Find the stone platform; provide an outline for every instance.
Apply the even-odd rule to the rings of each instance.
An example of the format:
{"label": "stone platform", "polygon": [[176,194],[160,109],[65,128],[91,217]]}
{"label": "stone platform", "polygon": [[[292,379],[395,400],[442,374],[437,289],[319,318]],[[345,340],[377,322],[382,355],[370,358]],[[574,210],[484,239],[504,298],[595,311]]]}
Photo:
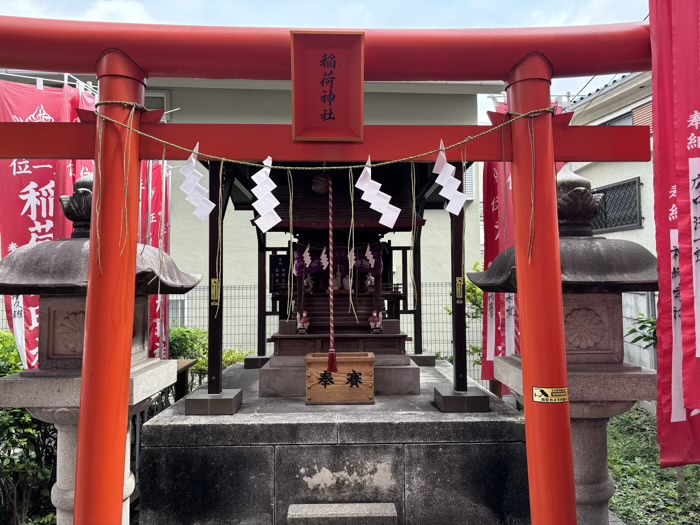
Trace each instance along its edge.
{"label": "stone platform", "polygon": [[141,480],[141,525],[210,524],[285,525],[290,504],[347,503],[390,503],[396,506],[399,525],[439,525],[526,525],[529,519],[524,423],[520,414],[494,396],[490,398],[490,412],[470,414],[440,413],[433,403],[434,387],[451,384],[452,368],[440,361],[436,367],[422,367],[420,396],[377,396],[375,405],[305,405],[303,398],[266,398],[258,396],[258,369],[244,370],[240,364],[224,372],[224,388],[243,389],[243,405],[234,416],[185,416],[183,400],[150,420],[143,428],[140,476]]}

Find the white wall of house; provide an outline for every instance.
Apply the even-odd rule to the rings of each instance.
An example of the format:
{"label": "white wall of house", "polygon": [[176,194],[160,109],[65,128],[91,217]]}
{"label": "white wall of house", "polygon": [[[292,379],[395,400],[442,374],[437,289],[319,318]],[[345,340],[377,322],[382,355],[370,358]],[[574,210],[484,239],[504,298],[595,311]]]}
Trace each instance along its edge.
{"label": "white wall of house", "polygon": [[[287,83],[275,83],[272,90],[267,84],[248,85],[241,90],[240,83],[229,83],[220,88],[209,88],[188,82],[159,79],[153,90],[167,92],[170,108],[181,108],[170,114],[170,123],[256,123],[279,124],[291,123],[291,92]],[[365,124],[426,125],[446,125],[475,124],[477,120],[477,92],[498,92],[500,85],[398,84],[367,84],[365,99]],[[177,188],[182,181],[177,169],[178,163],[173,163],[173,177],[171,237],[171,253],[181,270],[208,275],[208,222],[201,222],[192,215],[193,208]],[[235,211],[230,206],[224,225],[224,283],[229,284],[257,284],[257,244],[252,212]],[[427,222],[422,235],[423,282],[445,282],[450,280],[450,215],[444,210],[426,210],[425,215]],[[474,191],[477,199],[466,206],[467,230],[465,252],[468,267],[480,257],[479,211],[478,192]],[[283,234],[270,234],[267,246],[285,246],[287,241]],[[392,244],[410,246],[410,234],[391,234]],[[400,260],[397,269],[397,279],[400,275]],[[208,186],[206,176],[202,183]]]}

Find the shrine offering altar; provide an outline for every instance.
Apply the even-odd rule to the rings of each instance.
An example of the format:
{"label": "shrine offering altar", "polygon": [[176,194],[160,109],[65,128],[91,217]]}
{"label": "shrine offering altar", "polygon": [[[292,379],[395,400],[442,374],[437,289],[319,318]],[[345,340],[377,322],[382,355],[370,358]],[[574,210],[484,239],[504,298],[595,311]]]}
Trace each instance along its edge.
{"label": "shrine offering altar", "polygon": [[[490,411],[479,413],[441,413],[433,402],[433,389],[438,386],[452,385],[453,368],[442,360],[435,366],[421,366],[419,395],[379,395],[371,405],[307,405],[305,397],[262,397],[258,395],[260,369],[245,369],[239,364],[224,371],[223,387],[243,389],[243,405],[234,416],[185,416],[183,400],[151,419],[143,426],[140,477],[141,486],[140,525],[214,524],[287,525],[290,505],[337,504],[385,504],[394,507],[400,525],[525,525],[530,523],[524,422],[521,414],[496,397],[489,394]],[[349,381],[339,353],[338,372],[333,374],[335,384]],[[322,368],[327,361],[327,354],[322,354]],[[469,388],[481,388],[471,381]]]}

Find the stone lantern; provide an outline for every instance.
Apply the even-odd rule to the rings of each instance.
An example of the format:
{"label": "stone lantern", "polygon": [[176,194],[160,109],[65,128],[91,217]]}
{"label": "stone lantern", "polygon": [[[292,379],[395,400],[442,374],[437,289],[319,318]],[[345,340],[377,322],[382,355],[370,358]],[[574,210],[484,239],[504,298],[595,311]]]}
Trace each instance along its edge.
{"label": "stone lantern", "polygon": [[[565,331],[578,522],[587,525],[607,525],[609,521],[608,503],[614,492],[614,483],[608,471],[607,454],[607,423],[609,418],[627,411],[639,400],[656,400],[656,375],[655,371],[624,362],[624,349],[622,313],[622,292],[658,291],[657,258],[642,246],[630,241],[593,236],[591,222],[599,212],[602,195],[593,195],[588,180],[570,172],[557,176],[557,188]],[[511,248],[499,254],[486,272],[468,274],[469,279],[486,292],[517,292],[515,249]],[[520,355],[495,358],[495,377],[512,390],[521,401],[523,394],[522,365]]]}
{"label": "stone lantern", "polygon": [[[51,492],[51,499],[57,510],[57,525],[72,524],[77,450],[77,429],[79,412],[89,248],[89,235],[92,198],[92,177],[86,177],[74,183],[74,195],[61,198],[64,213],[74,226],[71,238],[21,247],[0,262],[0,295],[38,295],[42,298],[39,314],[39,353],[38,368],[0,379],[0,407],[25,408],[37,418],[55,425],[57,429],[57,480]],[[151,397],[176,382],[177,362],[148,357],[148,294],[184,294],[196,286],[202,277],[181,272],[169,255],[154,247],[139,245],[137,249],[135,307],[130,385],[130,415],[141,412],[149,406]],[[134,477],[129,468],[130,457],[127,437],[123,523],[129,522],[129,498],[134,489]]]}

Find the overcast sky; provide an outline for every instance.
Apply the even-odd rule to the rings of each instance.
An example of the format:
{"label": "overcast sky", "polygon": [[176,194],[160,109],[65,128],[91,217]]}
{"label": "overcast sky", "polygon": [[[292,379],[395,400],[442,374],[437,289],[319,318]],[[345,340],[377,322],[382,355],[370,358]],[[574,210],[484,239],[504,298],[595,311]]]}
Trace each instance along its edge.
{"label": "overcast sky", "polygon": [[[0,15],[115,22],[200,25],[314,28],[470,28],[585,25],[642,21],[648,14],[648,0],[345,0],[328,1],[318,0],[94,0],[0,0]],[[552,91],[554,95],[575,94],[591,77],[586,78],[554,80]],[[593,80],[582,93],[583,95],[610,80],[612,76],[604,76]]]}

